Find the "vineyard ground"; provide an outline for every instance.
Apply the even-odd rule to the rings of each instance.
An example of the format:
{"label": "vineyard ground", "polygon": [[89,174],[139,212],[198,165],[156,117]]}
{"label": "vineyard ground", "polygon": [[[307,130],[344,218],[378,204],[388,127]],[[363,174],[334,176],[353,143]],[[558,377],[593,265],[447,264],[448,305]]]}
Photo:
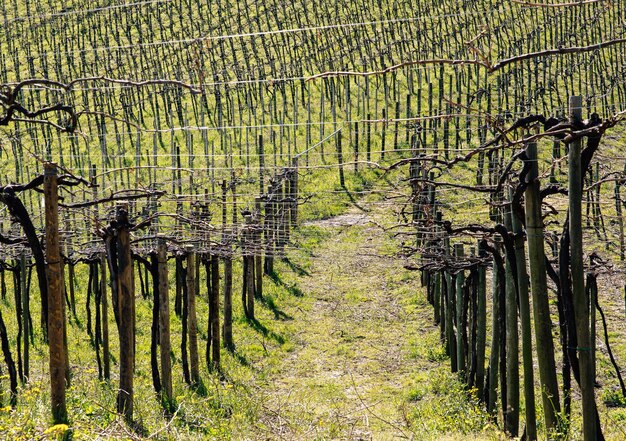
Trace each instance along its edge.
{"label": "vineyard ground", "polygon": [[355,207],[343,215],[307,223],[301,231],[304,242],[300,252],[291,257],[290,266],[298,275],[297,289],[303,296],[295,296],[284,304],[284,314],[299,323],[291,339],[293,347],[257,392],[261,407],[258,433],[240,434],[241,438],[270,439],[442,439],[442,435],[454,439],[481,439],[499,439],[499,435],[487,418],[462,391],[462,387],[446,369],[445,359],[425,296],[419,288],[418,273],[403,269],[399,260],[393,257],[388,235],[373,224],[385,208],[371,205],[367,212]]}
{"label": "vineyard ground", "polygon": [[[109,382],[98,380],[94,351],[86,332],[84,277],[79,275],[77,290],[78,320],[71,319],[68,331],[73,376],[67,399],[74,439],[290,439],[347,439],[352,440],[421,439],[500,439],[500,435],[454,375],[450,375],[428,304],[419,284],[419,273],[402,269],[402,261],[392,257],[397,250],[387,234],[375,224],[389,214],[388,206],[380,201],[360,202],[340,215],[307,223],[292,237],[298,248],[289,252],[289,258],[278,262],[273,278],[266,277],[264,298],[259,304],[256,323],[244,320],[239,301],[235,301],[235,352],[224,351],[222,376],[203,369],[203,389],[196,392],[184,384],[180,370],[180,319],[172,315],[175,415],[165,416],[152,389],[149,360],[150,327],[137,328],[136,413],[143,433],[132,433],[114,411],[117,380],[117,335],[112,333],[113,379]],[[31,354],[31,380],[21,388],[17,409],[11,411],[5,395],[0,413],[0,437],[7,439],[56,439],[61,432],[50,429],[47,349],[37,334]],[[202,291],[198,304],[201,355],[204,351],[207,307]],[[149,323],[151,303],[138,295],[138,323]],[[7,299],[5,317],[11,336],[16,333],[11,299]],[[240,289],[241,268],[235,265],[235,295]]]}
{"label": "vineyard ground", "polygon": [[[79,276],[77,291],[78,321],[71,319],[68,336],[71,347],[72,385],[67,394],[74,439],[211,439],[298,440],[331,439],[364,440],[410,439],[425,440],[506,439],[450,370],[432,318],[432,310],[419,283],[419,272],[404,270],[402,260],[397,258],[397,241],[379,227],[390,222],[390,202],[373,193],[357,201],[319,207],[333,214],[305,222],[294,234],[288,258],[277,262],[275,276],[265,278],[264,297],[257,309],[258,323],[244,320],[239,301],[241,267],[235,264],[235,353],[224,351],[223,376],[203,370],[204,389],[196,392],[184,384],[180,370],[180,319],[172,315],[176,415],[165,417],[152,388],[149,363],[150,329],[146,325],[138,329],[137,391],[136,412],[144,430],[142,435],[131,432],[114,412],[118,365],[112,365],[112,382],[98,381],[94,352],[85,330],[85,275]],[[55,439],[55,431],[45,432],[50,425],[46,346],[36,338],[36,345],[31,354],[31,381],[21,389],[17,410],[0,407],[0,436],[6,439]],[[619,292],[601,292],[609,319],[609,327],[618,362],[625,359]],[[608,440],[622,439],[625,408],[601,408]],[[207,307],[202,289],[198,303],[201,356],[204,352]],[[150,323],[151,301],[138,299],[138,323]],[[10,335],[16,335],[11,298],[2,304]],[[602,348],[600,381],[609,385],[615,383]],[[115,359],[118,353],[116,334],[112,334],[112,354]],[[578,433],[580,421],[575,420],[573,433]]]}

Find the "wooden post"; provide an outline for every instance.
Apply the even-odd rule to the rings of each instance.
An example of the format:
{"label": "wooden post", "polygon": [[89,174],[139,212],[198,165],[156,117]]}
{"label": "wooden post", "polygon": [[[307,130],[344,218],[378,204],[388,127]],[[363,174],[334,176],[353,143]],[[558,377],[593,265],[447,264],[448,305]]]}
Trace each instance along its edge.
{"label": "wooden post", "polygon": [[367,127],[366,132],[367,136],[366,145],[366,158],[367,162],[371,162],[371,136],[372,126],[371,117],[371,113],[367,113],[367,120],[366,125]]}
{"label": "wooden post", "polygon": [[101,275],[100,280],[101,302],[102,337],[103,365],[104,380],[110,380],[110,364],[109,341],[108,316],[108,307],[106,275],[106,254],[102,253],[100,256],[100,265]]}
{"label": "wooden post", "polygon": [[544,230],[541,209],[540,184],[538,178],[537,145],[532,143],[527,146],[526,151],[530,167],[527,177],[529,184],[525,192],[525,206],[526,228],[528,239],[528,250],[531,284],[531,290],[539,372],[541,385],[545,424],[548,432],[557,428],[560,409],[560,404],[552,335],[552,326],[548,299],[546,269],[544,245]]}
{"label": "wooden post", "polygon": [[620,251],[620,261],[624,261],[626,256],[625,250],[625,246],[624,223],[622,213],[622,203],[620,193],[621,182],[616,181],[615,186],[614,193],[616,213],[618,228]]}
{"label": "wooden post", "polygon": [[[505,431],[513,437],[517,437],[519,424],[519,341],[517,311],[518,310],[516,281],[514,275],[514,269],[518,268],[506,252],[505,272],[506,298],[504,307],[505,313],[506,362],[507,399],[506,402],[507,408],[503,409]],[[509,205],[505,211],[505,225],[508,231],[512,231],[512,220],[511,205]],[[512,199],[512,192],[510,191],[510,199]]]}
{"label": "wooden post", "polygon": [[493,264],[492,287],[492,326],[491,349],[489,367],[489,376],[488,383],[489,387],[486,394],[487,408],[489,413],[494,414],[496,409],[497,389],[500,353],[499,355],[501,334],[499,317],[501,313],[501,307],[499,299],[499,285],[501,278],[499,272],[498,265],[494,259]]}
{"label": "wooden post", "polygon": [[[151,336],[150,341],[150,361],[152,381],[155,392],[162,397],[162,391],[163,389],[159,371],[159,353],[158,353],[160,326],[159,324],[160,310],[159,279],[158,266],[158,252],[150,252],[149,263],[144,266],[148,267],[151,274],[153,288],[152,317],[150,332]],[[165,404],[165,399],[161,401]]]}
{"label": "wooden post", "polygon": [[244,216],[244,221],[245,225],[242,231],[243,276],[242,297],[241,299],[246,317],[250,320],[254,319],[254,294],[255,289],[254,268],[254,231],[255,225],[253,213],[247,212]]}
{"label": "wooden post", "polygon": [[246,300],[246,308],[248,315],[247,315],[249,319],[255,319],[255,312],[254,308],[255,304],[255,296],[254,289],[255,291],[254,268],[254,256],[250,255],[243,256],[247,260],[245,280],[247,297]]}
{"label": "wooden post", "polygon": [[[96,355],[96,359],[98,366],[98,375],[101,380],[103,377],[103,370],[100,352],[101,344],[101,309],[100,311],[101,300],[99,274],[99,269],[97,263],[94,264],[90,263],[89,268],[91,280],[91,286],[90,288],[93,294],[95,306],[95,330],[94,343]],[[89,299],[89,292],[88,297]]]}
{"label": "wooden post", "polygon": [[[355,138],[353,146],[354,150],[354,173],[357,173],[359,168],[359,125],[358,121],[355,121],[353,126],[353,130],[355,135]],[[408,132],[408,127],[407,129],[407,134]]]}
{"label": "wooden post", "polygon": [[[213,369],[220,370],[220,337],[219,314],[219,305],[220,307],[219,296],[220,291],[219,286],[219,259],[217,255],[211,255],[211,288],[212,292],[209,306],[210,310],[210,317],[212,356],[212,365]],[[232,339],[232,310],[231,312],[231,341]]]}
{"label": "wooden post", "polygon": [[[257,221],[255,224],[254,239],[255,257],[254,255],[255,275],[255,295],[259,298],[263,298],[263,272],[264,274],[263,266],[261,238],[262,236],[262,225],[260,220],[261,210],[261,198],[255,198],[255,208]],[[290,217],[294,223],[295,213],[293,210]],[[293,193],[293,186],[290,186]]]}
{"label": "wooden post", "polygon": [[133,420],[133,399],[134,395],[133,382],[135,359],[135,310],[133,264],[131,255],[128,210],[128,204],[120,204],[117,206],[116,221],[118,230],[116,241],[117,273],[113,282],[116,283],[118,296],[117,303],[119,322],[120,359],[119,357],[120,371],[119,389],[117,400],[117,411],[125,416],[128,422]]}
{"label": "wooden post", "polygon": [[445,271],[439,271],[439,287],[440,291],[439,293],[440,305],[439,319],[440,317],[439,325],[440,339],[442,343],[446,344],[446,336],[447,316],[446,318],[447,298],[446,275]]}
{"label": "wooden post", "polygon": [[[590,312],[590,332],[591,354],[592,361],[593,383],[595,387],[596,381],[596,350],[597,352],[596,343],[597,332],[596,325],[596,304],[598,299],[597,286],[595,279],[595,275],[590,274],[587,280],[587,285],[586,289],[588,293]],[[26,371],[26,361],[25,363],[25,373]]]}
{"label": "wooden post", "polygon": [[[626,257],[625,248],[625,244],[624,223],[622,213],[622,202],[620,194],[621,181],[617,181],[615,184],[615,202],[616,214],[619,232],[620,256],[620,261],[624,262]],[[623,286],[624,296],[624,305],[626,311],[626,282]]]}
{"label": "wooden post", "polygon": [[343,132],[339,131],[336,136],[337,156],[338,165],[339,171],[339,179],[341,187],[345,189],[345,185],[344,168],[343,161],[342,138],[342,133]]}
{"label": "wooden post", "polygon": [[[232,282],[233,278],[232,271],[232,265],[231,246],[225,244],[225,254],[223,259],[224,261],[224,283],[223,287],[224,299],[224,316],[223,333],[224,345],[227,349],[232,351],[234,348],[232,328]],[[226,239],[227,235],[225,231],[224,235]]]}
{"label": "wooden post", "polygon": [[26,270],[21,266],[20,261],[17,259],[13,261],[15,268],[13,272],[13,286],[14,298],[17,326],[17,366],[18,374],[21,384],[25,383],[23,370],[22,349],[23,332],[22,325],[22,303],[21,299],[22,295],[21,291],[22,287],[22,282],[26,277]]}
{"label": "wooden post", "polygon": [[[74,318],[76,318],[75,299],[75,283],[76,279],[75,272],[75,268],[73,263],[69,263],[68,268],[69,287],[70,307],[72,311]],[[69,246],[68,248],[68,256],[69,254]]]}
{"label": "wooden post", "polygon": [[159,333],[160,353],[161,375],[162,388],[161,393],[163,394],[162,399],[168,403],[172,402],[172,387],[171,364],[170,351],[171,353],[170,322],[169,292],[167,259],[167,247],[164,240],[160,240],[157,247],[158,283],[158,293],[154,293],[159,296]]}
{"label": "wooden post", "polygon": [[176,263],[177,279],[180,284],[181,297],[180,301],[181,313],[181,342],[180,346],[181,350],[181,359],[184,381],[190,385],[192,384],[189,371],[188,342],[188,304],[187,297],[188,293],[186,275],[187,269],[182,265],[187,258],[183,255],[176,255]]}
{"label": "wooden post", "polygon": [[[464,333],[463,312],[464,308],[463,293],[464,274],[461,269],[456,275],[455,279],[456,285],[456,341],[457,363],[458,370],[463,377],[466,373],[466,369],[464,339]],[[464,248],[463,244],[455,244],[454,247],[455,256],[458,260],[464,257]]]}
{"label": "wooden post", "polygon": [[184,273],[183,264],[183,257],[176,255],[175,258],[175,291],[174,312],[178,317],[182,317],[183,309],[183,294],[184,289],[183,286],[185,282],[183,279],[183,271]]}
{"label": "wooden post", "polygon": [[[455,315],[454,302],[455,290],[451,273],[446,270],[445,277],[447,290],[446,295],[447,299],[446,312],[446,338],[447,342],[446,347],[446,351],[451,360],[451,372],[457,372],[458,370],[456,343],[454,328],[454,319]],[[450,256],[450,248],[449,239],[447,236],[444,240],[444,249],[447,256]]]}
{"label": "wooden post", "polygon": [[[288,185],[289,183],[286,179],[281,182],[279,193],[280,199],[280,213],[277,233],[278,235],[278,244],[279,254],[283,256],[284,250],[284,246],[289,242],[290,232],[289,212],[288,193]],[[254,223],[255,225],[254,216],[251,218],[252,224],[251,238],[253,242],[254,233]]]}
{"label": "wooden post", "polygon": [[[212,315],[215,314],[211,305],[213,301],[212,298],[214,293],[212,283],[211,260],[211,251],[207,252],[201,258],[201,265],[204,266],[205,272],[205,283],[207,291],[207,305],[209,306],[208,310],[207,325],[205,357],[206,366],[208,370],[211,370],[211,346],[213,341],[212,336]],[[199,281],[200,279],[199,270],[196,276]],[[208,237],[206,241],[208,244]]]}
{"label": "wooden post", "polygon": [[187,259],[186,284],[187,284],[187,325],[189,352],[189,356],[190,378],[192,385],[196,386],[200,385],[199,364],[197,332],[196,297],[197,293],[196,286],[196,257],[192,250],[188,250]]}
{"label": "wooden post", "polygon": [[[468,333],[467,342],[467,359],[468,373],[466,376],[466,384],[472,388],[476,388],[476,374],[478,361],[477,338],[478,295],[478,283],[479,279],[478,266],[471,268],[466,284],[467,310],[466,316]],[[475,248],[471,248],[470,255],[475,257],[476,253]]]}
{"label": "wooden post", "polygon": [[58,224],[58,198],[57,169],[55,164],[45,162],[44,168],[45,223],[46,227],[46,257],[48,268],[48,319],[49,359],[51,394],[51,409],[55,424],[67,423],[67,413],[65,399],[66,380],[65,375],[65,364],[66,360],[64,340],[65,316],[64,318],[60,247]]}
{"label": "wooden post", "polygon": [[[439,301],[439,324],[440,338],[443,343],[446,344],[446,322],[447,294],[446,290],[447,288],[445,271],[439,271],[439,295],[438,293]],[[445,252],[445,241],[441,237],[441,230],[436,223],[435,229],[438,247],[440,247],[440,252]],[[441,211],[436,211],[436,220],[440,223],[442,219],[442,215]]]}
{"label": "wooden post", "polygon": [[521,325],[522,341],[522,351],[524,382],[524,391],[526,436],[529,441],[535,441],[537,437],[534,383],[534,375],[532,345],[532,336],[530,310],[529,295],[529,281],[526,262],[525,243],[522,233],[522,227],[521,222],[515,213],[511,213],[512,229],[515,236],[515,249],[519,304],[519,312]]}
{"label": "wooden post", "polygon": [[[483,265],[479,265],[478,270],[477,317],[477,333],[476,342],[477,354],[476,379],[475,384],[478,391],[478,396],[484,400],[485,361],[486,337],[486,319],[487,315],[486,300],[486,270]],[[484,258],[488,255],[483,246],[479,243],[479,257]]]}
{"label": "wooden post", "polygon": [[[578,346],[577,350],[580,364],[580,385],[582,397],[583,431],[583,441],[592,441],[596,439],[596,412],[593,365],[590,336],[590,328],[589,307],[584,285],[583,247],[582,228],[582,199],[583,173],[581,161],[582,140],[579,138],[569,144],[569,180],[568,184],[569,196],[569,219],[570,253],[572,289]],[[571,96],[569,102],[570,121],[575,125],[582,123],[582,98],[578,96]]]}
{"label": "wooden post", "polygon": [[382,110],[382,117],[383,123],[382,121],[381,138],[381,148],[380,157],[381,161],[384,160],[385,152],[386,130],[387,125],[386,121],[387,117],[386,114],[386,110],[384,107]]}
{"label": "wooden post", "polygon": [[436,272],[432,272],[433,283],[432,287],[433,293],[433,298],[434,320],[435,324],[439,324],[441,319],[439,313],[440,315],[440,298],[441,284],[440,273]]}
{"label": "wooden post", "polygon": [[[399,123],[400,115],[400,102],[396,100],[395,107],[395,113],[394,134],[394,150],[398,150],[399,146],[398,145]],[[431,114],[433,113],[428,113]]]}
{"label": "wooden post", "polygon": [[[262,194],[264,187],[264,176],[265,156],[263,144],[263,135],[259,133],[258,139],[258,143],[259,165],[259,189]],[[225,184],[225,180],[223,183],[223,189]]]}
{"label": "wooden post", "polygon": [[25,253],[22,253],[20,257],[20,265],[22,269],[21,286],[22,314],[23,340],[23,371],[24,381],[28,383],[29,373],[29,346],[30,328],[29,319],[30,315],[29,306],[29,294],[26,281],[26,258]]}
{"label": "wooden post", "polygon": [[[297,157],[292,160],[292,167],[290,179],[290,195],[291,199],[290,204],[290,216],[291,224],[294,228],[297,224],[298,210],[298,159]],[[257,210],[260,217],[260,204]]]}
{"label": "wooden post", "polygon": [[272,275],[274,270],[275,238],[275,227],[276,219],[275,212],[276,205],[274,202],[275,197],[274,192],[274,185],[269,185],[265,205],[264,233],[265,245],[264,274]]}

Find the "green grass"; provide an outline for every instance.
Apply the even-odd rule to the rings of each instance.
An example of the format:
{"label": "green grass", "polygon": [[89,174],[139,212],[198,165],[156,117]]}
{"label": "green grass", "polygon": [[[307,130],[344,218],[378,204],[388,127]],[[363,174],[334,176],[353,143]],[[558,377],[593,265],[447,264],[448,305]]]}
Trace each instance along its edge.
{"label": "green grass", "polygon": [[[416,289],[417,274],[400,268],[396,260],[388,258],[388,236],[371,225],[334,227],[320,220],[296,231],[293,240],[297,246],[286,261],[278,261],[276,276],[264,279],[264,300],[257,303],[258,323],[253,326],[243,318],[238,299],[241,274],[240,266],[235,264],[235,353],[224,352],[222,376],[201,368],[206,394],[197,393],[183,383],[180,362],[180,320],[172,317],[174,369],[175,415],[166,415],[151,387],[149,360],[149,328],[142,326],[137,329],[136,416],[145,437],[156,434],[159,439],[327,439],[367,437],[390,439],[402,434],[434,438],[438,435],[461,439],[468,434],[498,436],[469,394],[447,370],[427,303]],[[92,439],[97,436],[113,439],[141,438],[115,412],[117,364],[112,365],[113,378],[110,383],[98,380],[94,354],[85,330],[83,277],[79,273],[78,300],[80,326],[73,321],[69,328],[70,356],[73,378],[66,397],[73,439]],[[54,438],[48,406],[46,349],[37,336],[32,356],[30,384],[21,387],[17,409],[0,409],[0,436],[13,439]],[[203,292],[198,300],[201,358],[203,353],[207,307]],[[138,300],[138,318],[148,323],[151,301]],[[374,204],[368,207],[368,218],[383,221],[387,214]],[[112,355],[117,356],[115,326],[112,321]],[[451,421],[462,416],[468,421],[456,427]],[[446,399],[452,402],[448,413],[441,414]],[[426,416],[430,420],[427,433],[423,431]],[[7,318],[12,335],[16,326]],[[361,213],[354,206],[346,214]]]}
{"label": "green grass", "polygon": [[[371,219],[387,227],[404,220],[390,212],[399,208],[398,199],[377,200],[377,191],[406,200],[406,170],[387,174],[372,166],[354,175],[346,164],[346,187],[339,185],[333,138],[326,141],[324,161],[317,148],[311,155],[310,169],[300,170],[300,196],[310,197],[299,211],[307,226],[295,233],[287,261],[278,263],[275,278],[265,278],[265,301],[258,306],[259,323],[247,323],[236,301],[235,322],[236,352],[224,355],[224,377],[202,370],[206,394],[199,394],[184,385],[179,371],[175,378],[176,418],[164,414],[152,389],[148,362],[150,301],[138,302],[137,416],[148,435],[184,439],[272,438],[329,439],[373,436],[376,440],[402,432],[420,439],[496,439],[502,437],[471,395],[446,369],[447,361],[432,325],[431,312],[414,274],[398,267],[396,241],[371,237],[371,226],[352,228],[320,222],[341,214],[368,213]],[[171,150],[175,145],[182,149],[182,194],[201,194],[207,188],[214,222],[219,226],[221,179],[238,178],[238,208],[250,207],[258,194],[256,140],[263,134],[266,151],[266,180],[287,163],[285,157],[273,158],[287,148],[302,151],[323,136],[314,124],[309,145],[304,124],[284,131],[279,125],[306,121],[308,117],[304,102],[292,103],[299,90],[287,90],[286,103],[280,104],[281,82],[259,85],[265,107],[243,105],[226,112],[225,125],[237,126],[253,117],[252,125],[266,124],[251,131],[251,142],[246,146],[247,129],[209,130],[205,137],[218,154],[215,162],[204,161],[204,133],[198,130],[153,135],[147,132],[139,139],[121,134],[125,129],[111,119],[106,121],[107,156],[101,154],[95,118],[83,117],[80,128],[83,135],[73,138],[78,155],[69,157],[70,138],[20,124],[0,132],[0,170],[7,181],[26,181],[38,172],[40,158],[49,154],[75,173],[85,175],[88,163],[97,164],[99,172],[119,167],[123,170],[100,177],[101,193],[157,182],[171,193],[163,199],[162,211],[175,212]],[[477,79],[472,69],[463,68],[462,91],[454,88],[455,68],[398,71],[391,90],[383,89],[381,78],[370,78],[371,95],[359,106],[366,80],[352,80],[350,107],[338,104],[339,125],[343,127],[344,157],[350,160],[352,147],[344,119],[382,118],[382,108],[390,118],[396,100],[401,103],[401,114],[423,115],[430,106],[426,90],[432,84],[433,96],[462,103],[472,98],[472,106],[485,112],[487,100],[471,93],[489,86],[495,108],[501,97],[509,97],[521,76],[506,74]],[[108,384],[97,380],[94,352],[85,331],[84,299],[86,275],[78,270],[79,323],[71,323],[69,337],[73,377],[67,398],[74,439],[135,437],[115,413],[115,379]],[[7,65],[20,66],[22,77],[31,76],[25,57],[30,53],[49,52],[50,75],[56,75],[47,33],[69,31],[71,50],[93,45],[78,34],[108,32],[115,12],[104,12],[102,21],[89,21],[101,13],[90,13],[66,26],[61,19],[44,16],[63,7],[91,7],[87,2],[19,2],[6,6],[9,15],[44,14],[40,24],[19,23],[19,37],[0,41]],[[18,409],[0,411],[0,436],[9,439],[55,438],[56,431],[49,432],[46,348],[36,328],[30,385],[21,386]],[[164,93],[157,86],[137,94],[109,93],[111,112],[127,118],[122,101],[128,97],[143,101],[143,120],[130,118],[147,129],[191,125],[217,125],[216,115],[197,114],[198,99],[184,94],[179,108],[172,103],[178,92]],[[609,407],[600,407],[609,439],[623,439],[626,416],[606,354],[602,353],[598,362],[602,390],[597,397]],[[601,300],[607,307],[612,344],[620,366],[626,361],[621,284],[613,274],[602,281]],[[484,198],[470,199],[467,192],[453,190],[440,193],[445,216],[457,225],[488,220]],[[209,4],[203,4],[202,21],[185,17],[197,30],[177,27],[175,14],[162,14],[160,39],[215,33]],[[300,27],[304,18],[279,4],[258,5],[242,6],[253,18],[275,13],[265,24],[273,29]],[[303,85],[311,96],[313,121],[334,127],[326,83],[314,80]],[[182,53],[189,55],[191,67],[183,64],[184,80],[197,81],[199,55],[192,44],[186,49],[143,54],[148,66]],[[535,12],[504,4],[505,29],[521,39]],[[131,27],[123,43],[134,42],[150,30],[145,17],[159,18],[156,6],[151,15],[128,16],[122,13],[118,21]],[[465,119],[450,121],[450,143],[459,140],[463,152],[479,144],[477,135],[465,135]],[[616,225],[609,225],[609,251],[591,230],[585,233],[589,249],[606,253],[616,262]],[[361,20],[351,3],[343,3],[331,14],[320,16],[324,24]],[[473,183],[473,165],[462,164],[444,173],[443,181]],[[224,80],[234,79],[236,62],[247,42],[236,41],[233,53],[217,60],[225,66]],[[116,77],[127,73],[116,61],[95,63],[89,50],[84,65]],[[618,131],[603,160],[603,172],[621,168]],[[423,140],[428,148],[442,148],[442,127],[434,120]],[[11,299],[0,305],[15,349],[15,309]],[[103,110],[89,92],[50,97],[82,103],[86,97],[89,110]],[[81,225],[92,213],[76,212],[79,239],[92,236],[93,225]],[[463,43],[483,29],[473,21],[457,28]],[[477,39],[479,46],[494,52],[496,45],[512,43],[511,37]],[[23,195],[37,225],[41,224],[36,193]],[[206,301],[198,299],[202,354],[207,314]],[[371,124],[374,152],[382,145],[382,122]],[[0,372],[1,405],[8,404],[6,371]],[[384,162],[377,151],[372,158],[384,167],[402,156],[390,153]],[[174,368],[180,370],[180,341],[173,339]],[[366,19],[386,18],[372,1]],[[143,167],[135,176],[127,167],[157,165],[154,177]],[[110,33],[95,42],[96,47],[117,44]],[[241,268],[235,265],[235,299],[239,300]],[[45,74],[41,56],[34,56],[35,76]],[[224,95],[235,102],[248,91],[235,89]],[[447,12],[455,2],[435,2],[436,11]],[[541,144],[543,173],[551,144]],[[91,198],[80,191],[65,197],[71,201]],[[395,131],[387,125],[385,139],[388,151]],[[53,93],[28,93],[23,98],[38,100]],[[608,12],[618,4],[602,9],[600,25],[608,21]],[[208,93],[209,113],[215,113],[216,97]],[[71,71],[68,60],[61,59],[58,67],[66,74]],[[556,75],[556,91],[564,95],[562,75]],[[612,187],[604,185],[602,196],[610,204]],[[235,26],[235,15],[224,14],[223,24]],[[399,125],[400,148],[406,148],[403,125]],[[446,20],[436,20],[429,25],[441,32]],[[573,419],[571,437],[578,436],[579,419]],[[564,208],[562,197],[548,200],[558,209]],[[173,317],[173,331],[178,337],[182,323]],[[270,39],[271,52],[287,46]],[[404,109],[405,93],[413,98],[411,109]],[[280,77],[282,71],[264,72],[264,78]],[[606,216],[614,215],[613,205],[602,205]],[[491,28],[498,28],[500,17],[489,17]],[[362,130],[359,147],[364,158],[365,134]],[[295,2],[293,11],[302,12],[306,2]],[[512,85],[499,89],[500,81],[514,78]],[[416,54],[396,53],[389,54],[403,60]],[[5,74],[10,82],[17,76],[10,67]],[[355,374],[349,378],[339,375],[347,367]],[[157,115],[149,104],[154,98],[161,113]],[[246,148],[251,149],[252,161],[248,170]],[[232,217],[232,197],[229,193],[227,212]],[[115,357],[115,324],[110,323]],[[184,198],[184,213],[189,211],[190,198]],[[412,14],[410,2],[398,5]],[[443,74],[444,90],[439,90],[439,73]],[[372,28],[382,35],[388,25]],[[531,95],[537,83],[520,94]],[[125,60],[140,58],[132,50]],[[283,64],[299,63],[276,56]],[[541,108],[543,97],[530,103]],[[384,340],[380,334],[391,334],[393,341]],[[133,77],[145,74],[133,70],[128,74]],[[163,220],[164,230],[174,224]],[[39,314],[34,301],[34,322]],[[316,40],[326,43],[321,32]],[[154,146],[158,157],[151,157]]]}

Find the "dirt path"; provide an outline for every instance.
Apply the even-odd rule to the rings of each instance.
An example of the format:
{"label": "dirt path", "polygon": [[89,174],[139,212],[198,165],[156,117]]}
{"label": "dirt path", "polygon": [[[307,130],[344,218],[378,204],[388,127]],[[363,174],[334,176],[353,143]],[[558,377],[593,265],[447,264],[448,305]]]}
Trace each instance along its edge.
{"label": "dirt path", "polygon": [[267,389],[263,391],[263,431],[258,434],[259,439],[326,439],[375,440],[412,438],[403,415],[409,387],[415,380],[415,372],[433,367],[415,355],[416,347],[425,335],[437,335],[426,306],[417,293],[419,286],[416,273],[404,270],[399,260],[388,257],[388,239],[382,231],[368,222],[368,216],[359,211],[316,223],[315,227],[329,233],[314,251],[307,270],[298,282],[305,300],[290,312],[298,325],[293,349],[267,381]]}

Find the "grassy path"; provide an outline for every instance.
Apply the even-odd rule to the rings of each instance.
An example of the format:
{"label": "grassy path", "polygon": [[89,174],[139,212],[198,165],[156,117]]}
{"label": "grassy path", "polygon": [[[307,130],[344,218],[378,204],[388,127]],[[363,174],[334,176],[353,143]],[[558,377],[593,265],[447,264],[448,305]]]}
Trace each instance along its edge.
{"label": "grassy path", "polygon": [[[440,437],[442,427],[426,427],[419,415],[421,400],[431,394],[434,377],[449,383],[452,389],[436,391],[442,397],[454,391],[455,379],[445,376],[444,354],[438,344],[438,332],[432,321],[430,309],[419,286],[418,273],[405,270],[397,258],[392,258],[389,239],[383,231],[369,222],[371,214],[353,211],[345,215],[308,225],[303,230],[303,238],[315,236],[319,242],[311,247],[304,246],[300,256],[291,257],[290,267],[298,273],[296,296],[285,304],[284,315],[293,319],[292,345],[260,388],[260,418],[253,437],[257,439],[346,439],[355,440],[426,439],[435,434]],[[436,408],[428,408],[423,418],[430,419],[436,412]],[[457,397],[464,410],[467,401]]]}
{"label": "grassy path", "polygon": [[420,311],[406,305],[414,296],[416,285],[412,275],[398,269],[396,261],[383,257],[379,254],[384,244],[380,230],[367,225],[364,217],[348,216],[317,224],[330,232],[330,236],[315,250],[307,276],[303,278],[300,288],[310,299],[309,309],[297,317],[301,330],[296,336],[296,346],[277,374],[268,393],[271,397],[269,406],[282,418],[277,429],[287,437],[297,434],[303,437],[317,436],[346,437],[350,439],[388,439],[403,434],[403,421],[398,409],[411,374],[416,368],[416,361],[403,342],[409,336],[416,337],[421,328],[431,325],[425,317],[417,315]]}

